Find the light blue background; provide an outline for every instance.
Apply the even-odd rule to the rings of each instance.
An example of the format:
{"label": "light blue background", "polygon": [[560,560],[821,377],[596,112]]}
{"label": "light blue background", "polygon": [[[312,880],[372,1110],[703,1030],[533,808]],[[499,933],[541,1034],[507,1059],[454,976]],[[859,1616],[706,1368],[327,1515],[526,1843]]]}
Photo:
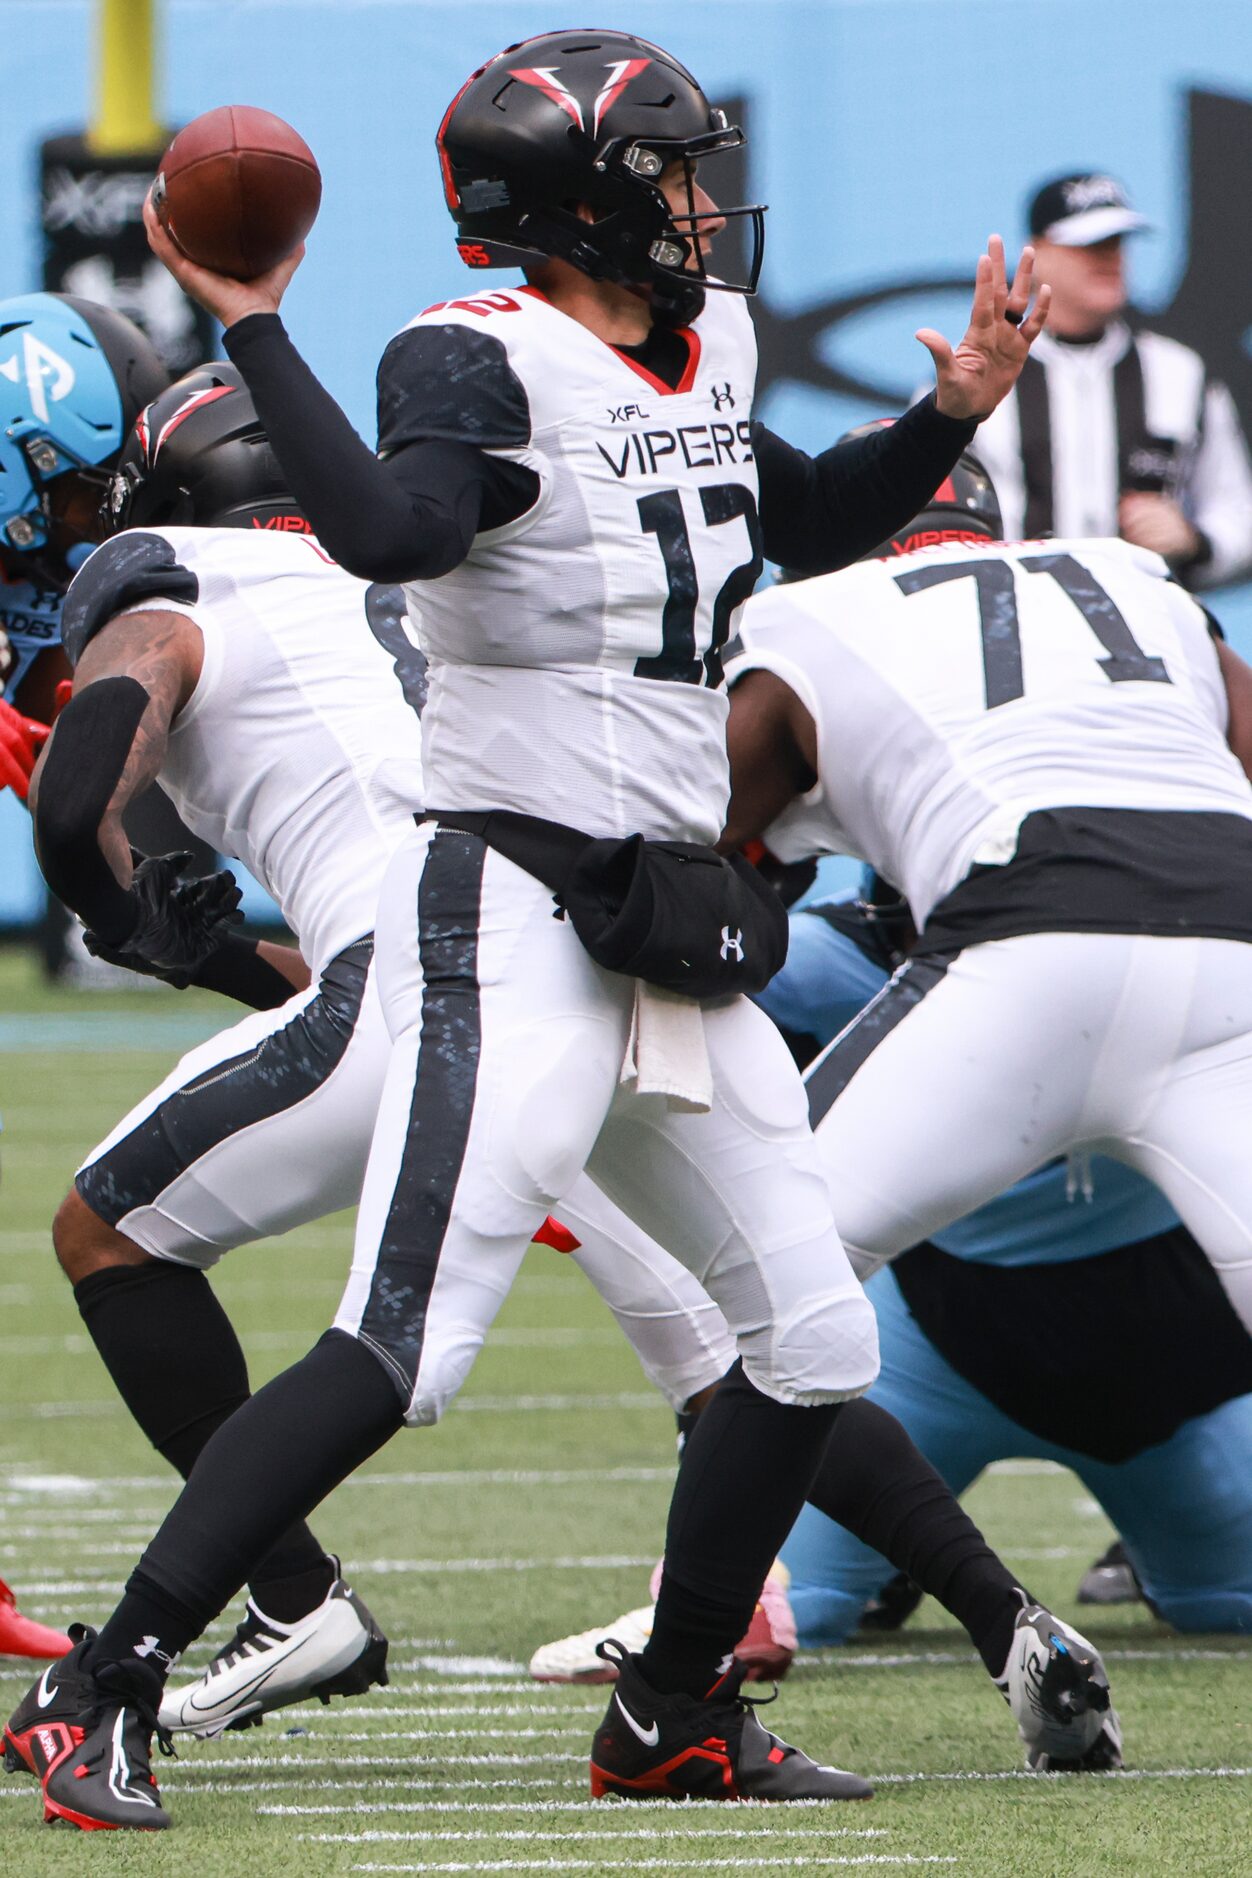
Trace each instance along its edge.
{"label": "light blue background", "polygon": [[[473,66],[508,43],[587,12],[660,41],[692,67],[712,96],[750,98],[752,193],[771,205],[763,289],[774,308],[789,310],[896,279],[970,271],[988,231],[1019,241],[1022,201],[1040,178],[1089,165],[1119,173],[1159,230],[1133,247],[1135,297],[1147,311],[1169,302],[1185,256],[1186,90],[1191,86],[1252,97],[1252,3],[1235,0],[861,0],[683,0],[682,6],[627,0],[610,5],[461,4],[416,0],[166,0],[159,99],[165,121],[176,124],[224,101],[261,105],[291,120],[315,150],[325,178],[323,209],[284,310],[298,344],[365,434],[372,437],[372,369],[389,336],[422,306],[482,282],[459,265],[440,190],[432,137],[445,105]],[[0,294],[38,285],[35,164],[41,138],[83,126],[91,111],[95,7],[86,0],[5,0],[0,12],[5,99],[0,134]],[[839,330],[840,361],[907,389],[927,376],[928,360],[911,335],[917,324],[936,323],[955,339],[964,327],[964,299],[955,295],[897,305]],[[761,414],[794,443],[818,449],[876,407],[785,383],[771,391]],[[0,798],[0,921],[28,916],[35,896],[20,809]],[[1218,604],[1235,644],[1252,652],[1252,601],[1245,591]]]}

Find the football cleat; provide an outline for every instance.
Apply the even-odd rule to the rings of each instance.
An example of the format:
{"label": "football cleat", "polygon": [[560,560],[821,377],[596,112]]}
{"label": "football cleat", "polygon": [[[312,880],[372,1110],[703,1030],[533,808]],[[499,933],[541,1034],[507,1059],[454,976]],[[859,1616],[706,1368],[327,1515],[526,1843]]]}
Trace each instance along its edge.
{"label": "football cleat", "polygon": [[1119,1538],[1114,1541],[1102,1556],[1090,1566],[1081,1581],[1077,1594],[1078,1604],[1111,1605],[1143,1603],[1143,1592],[1134,1569]]}
{"label": "football cleat", "polygon": [[338,1576],[318,1609],[294,1625],[267,1618],[250,1600],[243,1621],[197,1681],[166,1691],[160,1707],[160,1725],[172,1733],[187,1733],[206,1738],[260,1722],[265,1713],[315,1697],[328,1704],[330,1696],[364,1694],[373,1684],[385,1685],[388,1642],[362,1600]]}
{"label": "football cleat", "polygon": [[593,1628],[544,1645],[537,1649],[530,1660],[529,1673],[533,1680],[549,1683],[605,1684],[617,1681],[617,1664],[598,1655],[599,1646],[610,1637],[618,1639],[623,1649],[632,1654],[639,1653],[650,1638],[655,1607],[650,1604],[620,1616],[612,1625]]}
{"label": "football cleat", "polygon": [[14,1594],[4,1582],[0,1579],[0,1655],[55,1659],[65,1655],[71,1647],[70,1638],[65,1634],[27,1618],[17,1610]]}
{"label": "football cleat", "polygon": [[1098,1651],[1092,1643],[1045,1608],[1027,1603],[1018,1615],[1005,1670],[997,1685],[1012,1709],[1025,1750],[1026,1766],[1034,1771],[1098,1771],[1122,1766],[1122,1741],[1119,1719],[1111,1704],[1108,1677]]}
{"label": "football cleat", "polygon": [[97,1676],[86,1660],[97,1633],[77,1625],[71,1627],[71,1652],[43,1672],[11,1716],[4,1733],[6,1766],[31,1772],[42,1781],[45,1824],[67,1824],[83,1830],[162,1830],[172,1823],[163,1808],[150,1759],[150,1740],[155,1730],[163,1752],[173,1753],[168,1734],[159,1726],[155,1712],[124,1685],[108,1686],[114,1665],[105,1665]]}
{"label": "football cleat", "polygon": [[602,1656],[615,1664],[618,1676],[606,1715],[593,1740],[590,1771],[592,1797],[699,1799],[734,1801],[860,1800],[872,1798],[872,1785],[855,1774],[820,1765],[764,1728],[754,1710],[774,1697],[751,1699],[739,1694],[746,1673],[743,1665],[735,1662],[705,1699],[656,1692],[647,1682],[636,1659],[611,1638],[600,1646]]}
{"label": "football cleat", "polygon": [[[578,1633],[540,1647],[531,1658],[528,1672],[535,1681],[559,1683],[606,1684],[617,1679],[616,1663],[601,1657],[597,1646],[612,1637],[629,1653],[638,1654],[651,1636],[654,1606],[648,1605],[622,1615],[612,1624]],[[734,1658],[746,1668],[746,1681],[781,1681],[790,1668],[797,1646],[796,1627],[787,1594],[789,1575],[780,1560],[772,1566],[745,1636],[735,1648]],[[652,1597],[656,1597],[664,1562],[654,1568],[651,1585]]]}

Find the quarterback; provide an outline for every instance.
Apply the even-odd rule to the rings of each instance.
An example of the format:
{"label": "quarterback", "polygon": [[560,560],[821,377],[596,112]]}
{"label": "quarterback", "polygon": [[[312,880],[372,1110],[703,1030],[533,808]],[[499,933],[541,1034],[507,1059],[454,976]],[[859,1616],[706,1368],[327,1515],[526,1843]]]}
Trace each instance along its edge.
{"label": "quarterback", "polygon": [[[713,857],[728,794],[722,654],[765,552],[812,571],[846,563],[918,509],[1015,377],[1042,322],[1026,262],[1009,288],[999,248],[980,262],[972,328],[957,350],[933,334],[937,397],[891,431],[809,460],[751,420],[755,349],[739,283],[710,275],[707,246],[725,221],[696,178],[695,165],[742,141],[682,68],[657,48],[622,34],[550,35],[508,50],[466,81],[439,126],[440,169],[466,263],[522,265],[527,285],[444,303],[420,316],[388,348],[379,371],[379,460],[354,434],[287,340],[275,310],[300,256],[245,287],[185,264],[149,217],[150,240],[184,285],[217,313],[294,495],[328,552],[361,579],[404,583],[430,673],[421,733],[427,814],[390,864],[379,902],[376,967],[392,1048],[360,1209],[353,1272],[333,1331],[219,1429],[100,1637],[84,1637],[64,1676],[72,1748],[45,1777],[45,1801],[83,1826],[165,1826],[146,1748],[167,1662],[210,1622],[274,1537],[400,1428],[437,1421],[463,1381],[536,1226],[584,1169],[700,1278],[731,1324],[740,1358],[698,1424],[677,1483],[653,1634],[639,1657],[628,1656],[592,1749],[592,1791],[769,1799],[867,1797],[865,1781],[815,1762],[765,1729],[741,1697],[731,1655],[845,1401],[863,1392],[876,1372],[874,1319],[840,1247],[795,1068],[768,1020],[732,987],[753,983],[777,929],[738,871]],[[614,951],[630,921],[613,885],[635,869],[662,910],[629,937],[663,991],[699,956],[700,998],[668,1003]],[[593,934],[578,882],[609,886],[610,932]],[[684,867],[692,917],[666,891]],[[760,231],[760,210],[731,211]]]}

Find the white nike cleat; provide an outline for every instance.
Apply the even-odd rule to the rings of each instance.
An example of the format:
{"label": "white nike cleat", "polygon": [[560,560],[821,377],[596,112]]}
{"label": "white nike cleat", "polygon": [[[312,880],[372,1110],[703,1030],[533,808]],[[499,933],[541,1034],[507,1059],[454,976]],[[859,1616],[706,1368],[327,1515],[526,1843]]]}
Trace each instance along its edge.
{"label": "white nike cleat", "polygon": [[1018,1616],[1005,1669],[997,1684],[1011,1708],[1026,1750],[1026,1766],[1033,1771],[1097,1771],[1122,1766],[1122,1739],[1118,1715],[1111,1705],[1108,1678],[1098,1650],[1090,1641],[1042,1606],[1026,1604]]}
{"label": "white nike cleat", "polygon": [[[605,1628],[588,1630],[540,1647],[529,1664],[530,1677],[541,1682],[603,1684],[617,1680],[616,1660],[599,1655],[598,1646],[606,1640],[616,1640],[631,1654],[639,1654],[651,1636],[655,1604],[627,1613]],[[789,1575],[780,1561],[774,1562],[744,1637],[734,1650],[735,1660],[746,1668],[745,1681],[780,1681],[789,1671],[797,1646],[796,1629],[787,1594]],[[654,1568],[650,1588],[654,1600],[658,1592],[664,1561]]]}
{"label": "white nike cleat", "polygon": [[163,1729],[207,1738],[260,1721],[265,1713],[315,1697],[327,1703],[331,1695],[364,1694],[373,1684],[386,1685],[387,1640],[361,1599],[338,1577],[321,1605],[301,1622],[289,1626],[268,1618],[251,1602],[236,1632],[197,1681],[166,1692],[158,1715]]}
{"label": "white nike cleat", "polygon": [[651,1636],[654,1606],[649,1604],[619,1617],[611,1624],[572,1635],[540,1647],[531,1658],[528,1674],[538,1682],[600,1684],[616,1681],[618,1673],[616,1662],[597,1656],[598,1645],[610,1638],[619,1640],[625,1650],[632,1654],[640,1653]]}

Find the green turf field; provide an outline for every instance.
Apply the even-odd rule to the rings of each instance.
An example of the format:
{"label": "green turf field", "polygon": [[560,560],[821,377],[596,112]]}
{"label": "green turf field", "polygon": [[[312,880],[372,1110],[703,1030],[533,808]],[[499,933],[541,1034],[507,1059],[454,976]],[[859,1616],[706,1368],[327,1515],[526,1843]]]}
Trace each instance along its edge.
{"label": "green turf field", "polygon": [[[393,1638],[391,1686],[362,1700],[291,1712],[213,1744],[191,1743],[158,1770],[177,1828],[163,1838],[46,1831],[33,1781],[0,1778],[0,1872],[37,1875],[101,1871],[215,1878],[369,1872],[784,1873],[933,1864],[976,1875],[1252,1873],[1252,1643],[1173,1638],[1144,1611],[1115,1612],[1090,1627],[1105,1649],[1126,1732],[1129,1775],[1054,1779],[1022,1775],[1013,1726],[962,1635],[929,1603],[900,1635],[798,1663],[770,1720],[813,1754],[879,1777],[872,1805],[766,1809],[589,1804],[584,1758],[603,1701],[594,1690],[543,1689],[526,1681],[523,1665],[538,1643],[642,1603],[661,1531],[671,1471],[672,1425],[580,1274],[553,1252],[534,1251],[459,1405],[440,1429],[403,1436],[327,1504],[315,1522]],[[0,1365],[4,1442],[0,1458],[0,1571],[35,1617],[98,1621],[172,1495],[171,1480],[116,1401],[53,1262],[47,1224],[77,1159],[199,1034],[229,1017],[229,1007],[206,995],[49,996],[21,954],[0,952]],[[220,1282],[259,1380],[296,1358],[327,1325],[347,1263],[351,1222],[341,1216],[290,1239],[237,1252]],[[979,1484],[971,1503],[991,1536],[1042,1597],[1068,1610],[1080,1571],[1106,1541],[1107,1527],[1072,1476],[1033,1468],[1003,1469]],[[0,1664],[0,1703],[7,1714],[30,1672]]]}

